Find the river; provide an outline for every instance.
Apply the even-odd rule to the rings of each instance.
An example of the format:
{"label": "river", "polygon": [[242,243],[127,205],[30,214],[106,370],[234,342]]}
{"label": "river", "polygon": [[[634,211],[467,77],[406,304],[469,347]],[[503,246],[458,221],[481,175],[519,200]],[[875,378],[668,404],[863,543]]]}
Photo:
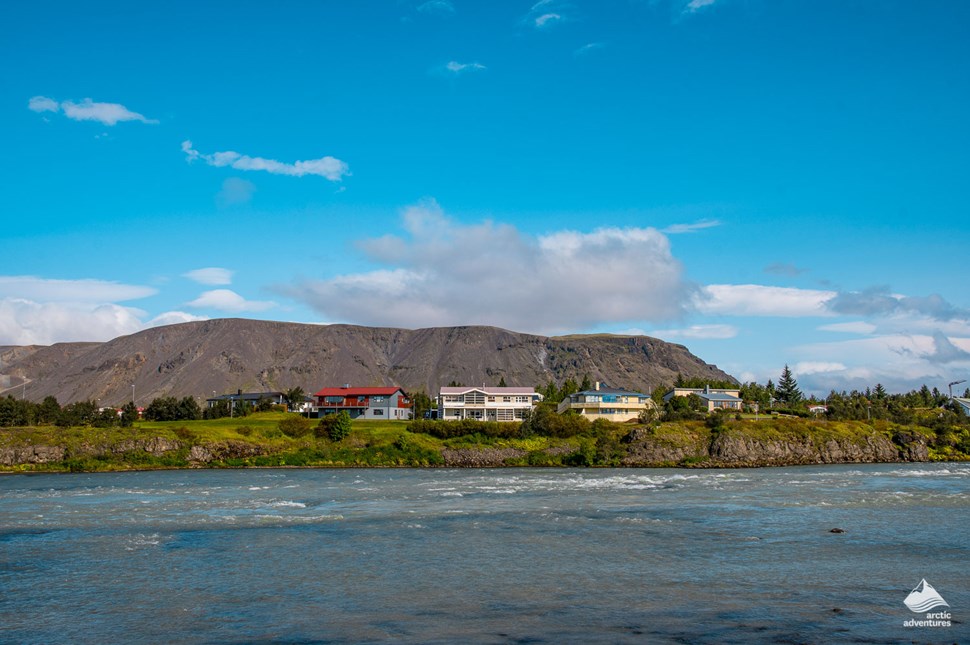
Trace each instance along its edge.
{"label": "river", "polygon": [[[357,643],[361,642],[472,643],[834,643],[966,642],[970,633],[970,464],[879,464],[724,470],[543,469],[197,470],[0,477],[0,643]],[[904,627],[904,622],[917,617],[902,602],[923,578],[949,603],[950,627]]]}

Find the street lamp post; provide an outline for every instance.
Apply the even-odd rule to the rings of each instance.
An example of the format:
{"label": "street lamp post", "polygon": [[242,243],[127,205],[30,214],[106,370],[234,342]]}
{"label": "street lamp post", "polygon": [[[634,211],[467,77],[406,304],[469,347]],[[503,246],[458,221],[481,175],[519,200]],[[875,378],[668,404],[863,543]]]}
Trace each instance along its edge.
{"label": "street lamp post", "polygon": [[953,397],[952,390],[952,386],[955,385],[961,384],[966,382],[965,378],[964,380],[959,380],[948,383],[949,395],[949,397],[952,401]]}
{"label": "street lamp post", "polygon": [[135,386],[134,382],[131,386],[132,392],[132,404],[135,405]]}

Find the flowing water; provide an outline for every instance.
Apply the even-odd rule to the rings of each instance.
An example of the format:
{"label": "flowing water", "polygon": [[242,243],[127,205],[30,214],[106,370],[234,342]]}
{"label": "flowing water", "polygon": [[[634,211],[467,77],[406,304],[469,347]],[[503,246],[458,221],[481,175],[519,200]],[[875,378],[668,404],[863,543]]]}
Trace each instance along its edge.
{"label": "flowing water", "polygon": [[[494,470],[207,470],[0,477],[0,643],[187,643],[528,642],[709,643],[968,642],[970,612],[970,464],[885,464],[725,470],[498,469]],[[951,627],[904,627],[915,616],[902,602],[924,577],[950,605]]]}

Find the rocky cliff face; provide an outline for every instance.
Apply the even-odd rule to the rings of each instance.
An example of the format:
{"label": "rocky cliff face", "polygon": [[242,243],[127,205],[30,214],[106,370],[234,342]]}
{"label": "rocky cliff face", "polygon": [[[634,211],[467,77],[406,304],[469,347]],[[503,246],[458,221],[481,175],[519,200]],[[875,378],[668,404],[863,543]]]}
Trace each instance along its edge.
{"label": "rocky cliff face", "polygon": [[819,439],[812,437],[758,438],[736,430],[716,433],[708,438],[702,433],[677,441],[649,435],[649,431],[637,430],[629,439],[628,452],[622,463],[628,466],[693,465],[711,467],[740,467],[851,463],[920,462],[929,460],[926,438],[914,433],[897,433],[892,439],[877,432],[854,437]]}
{"label": "rocky cliff face", "polygon": [[597,335],[547,337],[523,334],[491,327],[460,327],[411,330],[360,327],[348,325],[311,325],[235,319],[225,319],[158,327],[103,343],[64,343],[48,347],[1,347],[2,375],[14,386],[27,379],[26,397],[37,402],[51,394],[64,404],[80,400],[97,400],[103,405],[120,405],[131,398],[133,384],[138,405],[143,405],[160,396],[208,398],[214,393],[285,390],[297,386],[309,392],[346,383],[363,386],[396,385],[432,393],[451,382],[496,385],[503,377],[509,385],[538,386],[571,378],[580,381],[585,375],[613,386],[649,392],[660,384],[672,384],[678,375],[732,381],[731,376],[695,356],[683,346],[648,337]]}

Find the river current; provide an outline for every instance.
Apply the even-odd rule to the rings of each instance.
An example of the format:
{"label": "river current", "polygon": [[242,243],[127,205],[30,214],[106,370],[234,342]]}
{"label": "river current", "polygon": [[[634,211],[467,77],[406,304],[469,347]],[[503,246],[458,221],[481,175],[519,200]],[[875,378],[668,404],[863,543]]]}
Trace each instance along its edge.
{"label": "river current", "polygon": [[[0,477],[0,643],[356,643],[361,642],[472,643],[841,643],[969,642],[970,627],[970,464],[885,464],[725,470],[622,469],[368,470],[207,470]],[[902,602],[924,578],[949,603],[950,627],[905,627],[905,620],[922,619]]]}

